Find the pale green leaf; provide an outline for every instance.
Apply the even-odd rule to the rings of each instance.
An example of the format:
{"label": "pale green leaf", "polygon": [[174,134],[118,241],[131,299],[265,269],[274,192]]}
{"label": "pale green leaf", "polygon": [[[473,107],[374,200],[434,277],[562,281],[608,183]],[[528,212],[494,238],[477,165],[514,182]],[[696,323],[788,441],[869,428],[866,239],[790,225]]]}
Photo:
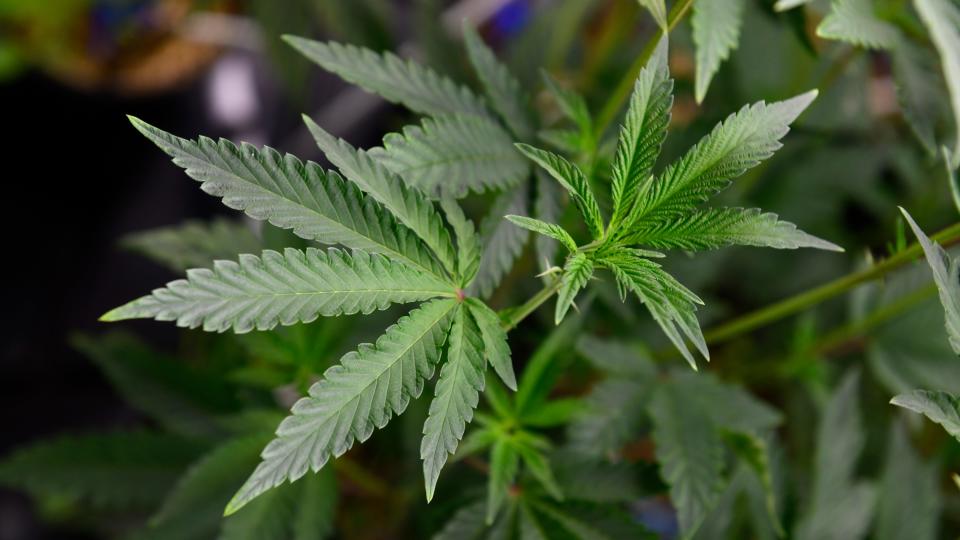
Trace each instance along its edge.
{"label": "pale green leaf", "polygon": [[491,451],[490,470],[488,481],[487,506],[486,524],[492,524],[507,495],[508,491],[512,486],[517,474],[519,465],[519,456],[513,444],[507,440],[499,440],[494,445]]}
{"label": "pale green leaf", "polygon": [[960,440],[960,399],[943,391],[915,390],[908,393],[897,395],[891,400],[892,404],[905,408],[924,415],[932,421],[940,425],[953,437]]}
{"label": "pale green leaf", "polygon": [[333,534],[335,513],[338,496],[335,478],[332,470],[325,470],[306,477],[295,483],[281,486],[257,499],[235,514],[225,518],[219,540],[320,540]]}
{"label": "pale green leaf", "polygon": [[858,403],[859,375],[854,371],[843,379],[828,403],[820,420],[817,436],[817,446],[815,450],[812,493],[805,513],[798,522],[794,536],[800,540],[855,540],[865,536],[874,510],[876,494],[873,486],[865,482],[857,482],[854,477],[855,470],[866,441]]}
{"label": "pale green leaf", "polygon": [[401,224],[372,197],[367,197],[354,185],[345,181],[335,172],[326,172],[317,164],[310,162],[303,163],[291,154],[283,155],[268,147],[259,149],[247,144],[237,146],[226,140],[214,141],[204,137],[194,141],[179,138],[131,117],[131,121],[137,129],[173,158],[174,163],[183,168],[188,175],[201,183],[202,190],[221,199],[226,206],[239,210],[256,219],[267,221],[280,228],[290,229],[300,237],[328,244],[341,244],[349,248],[381,253],[437,275],[443,276],[443,269],[430,253],[429,248],[409,229]]}
{"label": "pale green leaf", "polygon": [[466,425],[472,420],[474,411],[479,401],[479,393],[484,389],[486,362],[484,356],[484,342],[480,330],[469,309],[462,302],[454,315],[448,338],[447,359],[441,370],[427,418],[424,424],[420,454],[423,464],[427,502],[432,499],[439,474],[448,457],[456,452],[458,443],[463,437]]}
{"label": "pale green leaf", "polygon": [[214,260],[233,258],[239,253],[255,253],[262,250],[261,242],[246,224],[233,220],[219,218],[207,223],[189,220],[178,226],[158,228],[132,233],[122,238],[120,244],[178,272],[195,267],[209,266]]}
{"label": "pale green leaf", "polygon": [[787,11],[809,3],[813,0],[778,0],[774,5],[774,10],[778,12]]}
{"label": "pale green leaf", "polygon": [[783,249],[812,248],[834,251],[844,251],[839,246],[804,232],[792,223],[780,220],[775,213],[762,213],[761,209],[726,208],[712,208],[670,218],[657,222],[644,222],[632,229],[629,235],[624,238],[623,243],[645,245],[660,249],[680,249],[690,251],[712,249],[732,245],[742,245]]}
{"label": "pale green leaf", "polygon": [[152,318],[163,321],[176,321],[177,326],[221,332],[230,329],[237,333],[274,328],[277,324],[288,325],[315,320],[319,316],[333,316],[382,310],[395,303],[409,303],[437,297],[452,297],[456,294],[452,287],[435,277],[379,255],[356,251],[349,253],[334,248],[324,251],[309,247],[306,252],[289,248],[282,254],[267,249],[261,256],[240,255],[239,262],[217,261],[212,269],[189,269],[186,279],[174,281],[148,295],[108,312],[100,320],[115,321],[136,318]]}
{"label": "pale green leaf", "polygon": [[669,77],[667,62],[668,39],[664,36],[636,80],[624,123],[621,129],[612,169],[612,187],[613,213],[610,226],[613,231],[630,213],[642,185],[651,181],[651,174],[667,132],[673,98],[672,94],[673,82]]}
{"label": "pale green leaf", "polygon": [[560,226],[552,223],[548,223],[529,217],[513,215],[506,215],[506,219],[518,226],[547,237],[557,240],[572,253],[578,249],[575,240]]}
{"label": "pale green leaf", "polygon": [[372,50],[334,42],[320,42],[293,36],[284,36],[285,40],[309,59],[324,69],[336,74],[345,80],[380,96],[390,102],[400,104],[417,113],[428,115],[459,113],[482,115],[488,114],[480,98],[467,88],[459,85],[428,68],[409,60],[404,60],[389,52],[377,53]]}
{"label": "pale green leaf", "polygon": [[528,444],[517,444],[517,450],[525,467],[550,496],[557,500],[563,500],[564,496],[557,482],[549,462],[540,450]]}
{"label": "pale green leaf", "polygon": [[491,105],[517,138],[527,140],[532,137],[536,122],[529,105],[530,101],[520,84],[505,65],[498,61],[492,50],[487,46],[469,23],[463,22],[463,34],[469,58],[482,84]]}
{"label": "pale green leaf", "polygon": [[[939,537],[939,517],[941,508],[938,467],[932,463],[924,463],[920,455],[911,446],[907,432],[900,420],[894,419],[886,447],[886,457],[881,480],[874,537],[878,540],[934,540]],[[902,517],[910,515],[910,520]]]}
{"label": "pale green leaf", "polygon": [[421,126],[406,126],[401,133],[388,134],[384,137],[383,148],[372,148],[369,153],[393,172],[400,175],[404,180],[432,197],[439,198],[446,194],[460,199],[469,193],[509,187],[522,181],[529,173],[529,162],[515,149],[511,136],[492,119],[472,115],[456,114],[423,119]]}
{"label": "pale green leaf", "polygon": [[512,390],[517,391],[517,384],[512,362],[511,351],[507,341],[507,335],[503,327],[499,316],[484,303],[476,298],[468,298],[466,302],[482,334],[484,353],[489,363],[506,386]]}
{"label": "pale green leaf", "polygon": [[585,456],[604,459],[618,457],[621,450],[636,434],[643,420],[645,407],[651,397],[655,379],[651,378],[623,379],[616,376],[601,381],[595,384],[586,398],[583,409],[568,426],[567,433],[569,443],[572,450]]}
{"label": "pale green leaf", "polygon": [[691,400],[697,402],[718,428],[741,432],[756,433],[774,429],[782,423],[783,418],[779,411],[756,397],[741,386],[723,382],[710,373],[677,372],[672,375],[673,383]]}
{"label": "pale green leaf", "polygon": [[583,253],[575,253],[569,260],[565,266],[560,289],[558,293],[555,314],[555,324],[560,324],[573,303],[578,292],[586,286],[593,274],[595,264]]}
{"label": "pale green leaf", "polygon": [[651,13],[661,30],[667,32],[668,25],[667,22],[667,12],[664,0],[638,0],[639,4]]}
{"label": "pale green leaf", "polygon": [[703,101],[710,83],[720,66],[729,56],[731,51],[737,47],[746,3],[744,0],[694,0],[692,18],[693,38],[696,49],[696,69],[695,96],[698,103]]}
{"label": "pale green leaf", "polygon": [[208,437],[221,435],[223,430],[217,423],[216,416],[233,413],[240,407],[236,389],[220,377],[193,369],[185,362],[159,354],[131,336],[118,333],[110,333],[96,338],[83,335],[72,338],[70,343],[95,363],[124,401],[170,430],[186,436]]}
{"label": "pale green leaf", "polygon": [[934,53],[927,48],[920,47],[905,39],[900,39],[891,53],[892,69],[898,100],[904,117],[911,129],[931,156],[937,154],[937,137],[938,129],[950,115],[949,110],[949,103]]}
{"label": "pale green leaf", "polygon": [[783,537],[785,533],[776,508],[776,501],[767,442],[759,436],[753,433],[733,432],[728,431],[721,434],[733,452],[748,468],[757,479],[763,492],[765,509],[768,517],[773,524],[778,536]]}
{"label": "pale green leaf", "polygon": [[269,435],[253,435],[228,440],[207,453],[189,467],[166,497],[163,504],[150,520],[150,531],[144,535],[148,538],[211,538],[220,528],[223,510],[233,493],[242,485],[246,475],[258,464],[260,451],[269,440]]}
{"label": "pale green leaf", "polygon": [[893,25],[879,18],[875,13],[871,0],[831,0],[831,12],[823,20],[817,28],[817,35],[824,38],[838,40],[862,47],[880,49],[891,49],[895,47],[900,39],[899,30]]}
{"label": "pale green leaf", "polygon": [[[955,160],[960,160],[960,7],[950,0],[914,0],[913,4],[930,33],[931,38],[940,54],[954,115],[955,137],[953,155]],[[957,168],[960,163],[954,161],[948,168]]]}
{"label": "pale green leaf", "polygon": [[700,299],[663,270],[660,266],[628,249],[620,249],[602,259],[600,263],[614,273],[623,294],[627,291],[633,292],[647,308],[659,326],[692,367],[696,369],[696,361],[684,343],[684,335],[693,342],[700,353],[709,361],[709,355],[703,335],[696,318],[696,304],[703,304]]}
{"label": "pale green leaf", "polygon": [[951,259],[945,250],[937,244],[931,241],[919,227],[907,211],[901,208],[902,213],[916,236],[923,249],[928,263],[931,268],[945,314],[945,323],[946,331],[954,353],[960,354],[960,280],[960,261]]}
{"label": "pale green leaf", "polygon": [[[589,133],[592,138],[592,118],[585,99],[577,92],[564,86],[557,81],[546,71],[541,71],[542,78],[547,89],[552,95],[563,114],[577,125],[579,132],[574,132],[577,139]],[[578,143],[588,142],[579,139]],[[580,144],[574,146],[579,148]]]}
{"label": "pale green leaf", "polygon": [[481,254],[480,240],[473,223],[466,217],[458,203],[450,197],[442,198],[440,204],[445,214],[447,221],[453,229],[457,247],[457,275],[459,279],[458,283],[461,288],[467,287],[473,280],[478,272]]}
{"label": "pale green leaf", "polygon": [[603,235],[604,229],[603,219],[596,199],[583,172],[578,167],[559,155],[518,142],[517,147],[525,155],[543,168],[567,190],[576,202],[582,216],[594,238],[599,238]]}
{"label": "pale green leaf", "polygon": [[585,405],[584,401],[579,398],[562,398],[549,401],[521,417],[520,421],[527,426],[542,428],[560,426],[569,422],[583,411]]}
{"label": "pale green leaf", "polygon": [[729,185],[734,178],[768,158],[781,146],[780,140],[789,130],[789,126],[815,98],[818,93],[814,90],[787,100],[769,104],[761,102],[745,106],[718,125],[679,160],[670,165],[662,174],[642,189],[628,225],[642,222],[655,222],[686,213]]}
{"label": "pale green leaf", "polygon": [[386,330],[375,345],[363,344],[354,352],[346,353],[339,364],[327,370],[322,379],[311,387],[308,397],[303,398],[293,406],[291,415],[280,424],[275,439],[263,450],[261,463],[227,507],[227,514],[234,512],[259,495],[285,482],[298,479],[310,470],[317,471],[332,457],[338,457],[350,449],[355,441],[364,442],[378,428],[385,426],[394,414],[402,414],[411,399],[420,396],[425,380],[431,376],[439,359],[449,326],[452,312],[459,304],[454,300],[434,300],[414,310]]}
{"label": "pale green leaf", "polygon": [[724,485],[722,474],[724,463],[723,444],[711,421],[695,403],[675,385],[667,384],[659,387],[650,406],[650,414],[654,424],[653,439],[656,446],[656,456],[662,477],[670,487],[671,500],[677,509],[680,528],[685,536],[691,536],[719,499]]}
{"label": "pale green leaf", "polygon": [[17,449],[0,461],[0,485],[24,490],[36,497],[56,497],[77,502],[87,502],[101,508],[149,508],[161,501],[163,496],[174,484],[177,477],[204,449],[202,445],[180,437],[165,434],[144,432],[115,432],[80,436],[61,436]]}
{"label": "pale green leaf", "polygon": [[488,215],[481,224],[480,229],[483,251],[477,276],[468,291],[470,295],[485,298],[489,297],[520,255],[529,237],[529,231],[516,227],[503,217],[509,214],[524,214],[528,213],[527,202],[528,185],[522,184],[502,193],[494,202]]}
{"label": "pale green leaf", "polygon": [[[535,176],[536,194],[533,206],[533,217],[545,222],[552,223],[559,221],[562,215],[563,193],[558,185],[550,179],[542,169],[538,169]],[[555,241],[539,234],[535,239],[535,251],[538,263],[543,272],[553,266],[556,257],[558,245]]]}
{"label": "pale green leaf", "polygon": [[365,151],[356,149],[344,140],[332,136],[305,115],[304,120],[318,145],[331,163],[338,167],[344,176],[382,204],[401,222],[417,234],[430,248],[447,271],[453,273],[456,258],[450,236],[439,213],[433,204],[418,189],[408,186],[401,178],[374,159]]}
{"label": "pale green leaf", "polygon": [[486,526],[485,516],[486,512],[486,501],[481,499],[474,502],[461,506],[446,523],[441,530],[432,536],[432,540],[481,540],[485,538]]}

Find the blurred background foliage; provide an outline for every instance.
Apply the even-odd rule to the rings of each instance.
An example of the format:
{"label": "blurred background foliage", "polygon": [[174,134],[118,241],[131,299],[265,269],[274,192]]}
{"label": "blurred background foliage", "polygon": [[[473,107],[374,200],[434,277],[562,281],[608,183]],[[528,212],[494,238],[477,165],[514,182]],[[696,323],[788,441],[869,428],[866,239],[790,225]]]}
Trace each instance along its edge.
{"label": "blurred background foliage", "polygon": [[[287,33],[338,40],[415,57],[457,80],[475,85],[460,39],[460,20],[470,18],[531,93],[547,125],[560,123],[560,112],[542,89],[540,68],[584,95],[592,111],[599,111],[656,30],[656,22],[634,0],[405,1],[371,0],[0,0],[0,79],[15,123],[13,153],[40,162],[30,140],[74,147],[43,174],[31,174],[19,195],[38,198],[51,182],[102,184],[112,195],[64,194],[53,256],[74,267],[20,278],[13,283],[60,282],[38,299],[13,289],[9,298],[24,319],[7,330],[5,419],[11,426],[0,465],[0,538],[427,538],[466,538],[474,514],[482,515],[486,454],[465,457],[442,477],[434,503],[424,504],[416,455],[426,404],[416,400],[399,420],[319,474],[270,493],[224,521],[222,508],[259,460],[258,454],[287,408],[344,352],[374,338],[399,312],[333,319],[251,335],[210,335],[132,324],[137,333],[106,331],[92,322],[101,311],[189,268],[241,252],[305,245],[284,231],[222,215],[145,141],[135,139],[119,113],[143,111],[187,136],[205,132],[272,146],[320,161],[297,115],[305,111],[327,129],[365,148],[411,121],[409,114],[318,71],[278,39]],[[510,496],[526,490],[532,502],[502,514],[490,537],[518,511],[545,522],[564,514],[603,524],[590,505],[613,503],[660,537],[676,537],[679,527],[653,456],[670,442],[667,428],[710,419],[716,430],[690,429],[710,442],[745,424],[769,452],[768,480],[735,460],[720,464],[729,481],[696,538],[776,538],[779,522],[789,538],[946,538],[960,532],[960,493],[947,474],[960,468],[960,446],[942,431],[886,404],[891,395],[918,387],[960,393],[960,365],[949,347],[929,270],[918,262],[763,328],[712,344],[712,362],[699,374],[688,373],[638,304],[621,305],[612,283],[603,283],[575,321],[555,329],[547,309],[510,333],[518,372],[538,362],[544,366],[529,383],[556,416],[519,419],[516,428],[548,446],[558,489],[571,494],[561,507],[523,475]],[[821,94],[774,157],[746,174],[722,195],[727,206],[761,206],[847,248],[846,254],[733,248],[665,261],[668,269],[707,301],[699,317],[705,329],[895,255],[909,244],[897,207],[906,207],[930,234],[958,220],[936,144],[955,136],[938,55],[908,2],[881,0],[874,11],[910,38],[909,63],[890,53],[817,37],[816,27],[831,7],[821,0],[781,13],[768,0],[745,0],[740,43],[720,68],[702,105],[694,99],[696,60],[690,24],[681,22],[671,33],[670,69],[676,79],[675,108],[662,162],[672,160],[731,112],[752,101],[781,99],[817,87]],[[520,303],[537,289],[538,260],[529,247],[492,297],[499,308]],[[489,430],[520,414],[495,398],[482,408]],[[128,151],[126,162],[106,166],[91,154]],[[475,216],[495,198],[487,193],[464,202]],[[699,401],[674,418],[663,400]],[[95,279],[87,291],[74,294],[79,272]],[[63,313],[42,332],[47,312]]]}

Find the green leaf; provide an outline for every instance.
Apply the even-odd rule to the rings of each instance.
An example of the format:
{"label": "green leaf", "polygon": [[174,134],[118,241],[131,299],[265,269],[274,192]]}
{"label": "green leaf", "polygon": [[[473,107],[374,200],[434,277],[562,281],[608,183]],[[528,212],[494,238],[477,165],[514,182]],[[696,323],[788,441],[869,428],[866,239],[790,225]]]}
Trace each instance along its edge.
{"label": "green leaf", "polygon": [[866,48],[889,49],[894,48],[901,38],[899,31],[895,26],[883,20],[876,16],[871,0],[831,0],[831,12],[823,20],[817,28],[817,35],[824,38],[839,40]]}
{"label": "green leaf", "polygon": [[358,150],[342,139],[335,138],[320,127],[305,115],[304,120],[318,145],[325,155],[347,178],[381,203],[402,223],[411,229],[428,245],[447,271],[454,273],[456,257],[449,234],[440,215],[432,203],[418,190],[407,185],[395,174],[370,156],[366,151]]}
{"label": "green leaf", "polygon": [[905,209],[901,208],[902,213],[913,231],[922,247],[936,283],[941,303],[945,313],[945,325],[947,334],[954,353],[960,354],[960,280],[960,261],[951,259],[944,249],[930,240],[924,233]]}
{"label": "green leaf", "polygon": [[163,321],[176,321],[178,326],[221,332],[231,328],[237,333],[274,328],[277,324],[288,325],[315,320],[319,316],[333,316],[385,309],[394,303],[409,303],[437,297],[454,297],[456,293],[450,285],[434,277],[380,255],[356,251],[349,253],[333,248],[325,251],[309,247],[306,252],[288,248],[283,254],[268,250],[261,257],[241,255],[238,263],[218,260],[212,269],[188,270],[187,279],[174,281],[148,295],[108,312],[100,320],[115,321],[136,318],[153,318]]}
{"label": "green leaf", "polygon": [[553,427],[565,424],[569,422],[577,415],[582,412],[585,404],[580,398],[564,398],[547,402],[533,411],[525,415],[520,418],[521,423],[527,426],[542,428]]}
{"label": "green leaf", "polygon": [[694,0],[692,17],[693,39],[696,49],[696,70],[695,93],[697,103],[702,103],[710,83],[722,63],[738,45],[745,4],[744,0]]}
{"label": "green leaf", "polygon": [[355,440],[365,441],[375,429],[384,427],[394,414],[402,414],[410,399],[420,396],[425,379],[430,377],[439,358],[453,310],[459,305],[455,300],[434,300],[412,311],[388,329],[377,341],[376,345],[362,344],[357,351],[345,354],[338,365],[328,369],[321,380],[312,386],[308,395],[293,406],[291,414],[279,425],[276,438],[262,451],[263,460],[227,507],[226,514],[235,512],[255,497],[289,480],[297,480],[310,470],[319,471],[331,457],[338,457],[350,449]]}
{"label": "green leaf", "polygon": [[937,130],[950,115],[947,97],[934,53],[927,48],[916,45],[905,39],[900,39],[892,51],[892,71],[897,92],[897,96],[903,116],[918,139],[931,156],[937,155]]}
{"label": "green leaf", "polygon": [[897,395],[891,400],[892,404],[905,408],[924,415],[932,421],[940,425],[953,437],[960,440],[960,399],[944,391],[915,390],[908,393]]}
{"label": "green leaf", "polygon": [[516,395],[515,408],[517,416],[522,417],[534,412],[543,406],[557,379],[572,359],[573,344],[584,322],[584,315],[581,313],[566,319],[561,325],[556,327],[541,341],[523,370]]}
{"label": "green leaf", "polygon": [[441,200],[441,206],[449,223],[453,229],[457,245],[457,275],[459,279],[458,283],[461,288],[467,288],[478,273],[481,255],[481,249],[478,236],[475,230],[473,222],[466,217],[458,203],[451,198],[447,197]]}
{"label": "green leaf", "polygon": [[824,410],[817,433],[817,446],[815,450],[812,494],[806,511],[798,522],[794,536],[800,540],[841,539],[855,539],[864,537],[871,519],[876,498],[873,486],[865,482],[856,482],[854,478],[855,469],[865,444],[865,436],[859,410],[858,397],[859,376],[857,372],[853,372],[843,379]]}
{"label": "green leaf", "polygon": [[216,416],[231,413],[238,409],[237,389],[224,382],[222,378],[192,369],[181,361],[158,354],[133,337],[118,333],[110,333],[97,338],[81,335],[72,338],[70,343],[93,361],[127,403],[173,431],[186,436],[210,437],[222,434],[222,429],[216,421]]}
{"label": "green leaf", "polygon": [[632,291],[648,309],[656,322],[693,369],[697,369],[695,359],[685,345],[684,335],[693,342],[699,352],[709,361],[709,353],[696,317],[696,304],[703,304],[700,299],[663,270],[660,266],[628,249],[620,249],[604,257],[600,263],[614,273],[623,296],[628,291]]}
{"label": "green leaf", "polygon": [[421,126],[406,126],[401,133],[388,134],[384,137],[383,148],[373,148],[368,153],[411,185],[436,198],[448,195],[458,198],[466,196],[468,192],[481,192],[492,189],[501,189],[516,185],[529,174],[529,162],[514,148],[512,137],[494,121],[488,118],[472,115],[456,114],[423,119]]}
{"label": "green leaf", "polygon": [[575,253],[569,260],[565,266],[561,286],[558,293],[555,314],[555,324],[560,324],[573,303],[578,292],[585,287],[593,275],[594,269],[593,261],[589,259],[585,253]]}
{"label": "green leaf", "polygon": [[[533,217],[544,222],[556,222],[561,219],[563,210],[562,193],[560,187],[548,177],[547,173],[538,169],[535,176],[536,192],[533,208]],[[557,243],[548,237],[538,235],[535,240],[535,252],[542,271],[548,270],[555,262],[557,250]]]}
{"label": "green leaf", "polygon": [[638,0],[639,4],[650,12],[660,28],[665,34],[668,30],[667,14],[664,0]]}
{"label": "green leaf", "polygon": [[704,518],[718,501],[723,489],[724,482],[721,475],[723,470],[723,444],[711,421],[695,403],[674,384],[660,386],[650,406],[650,414],[654,424],[653,437],[662,477],[670,487],[671,500],[677,509],[680,528],[686,537],[692,536]]}
{"label": "green leaf", "polygon": [[576,146],[580,149],[588,141],[582,140],[583,136],[592,138],[593,127],[592,118],[586,100],[579,93],[560,84],[546,71],[541,71],[542,78],[547,89],[554,98],[562,113],[577,125],[579,132],[574,132],[579,140]]}
{"label": "green leaf", "polygon": [[[886,457],[881,480],[874,537],[878,540],[933,540],[939,537],[939,519],[941,508],[938,467],[934,464],[926,464],[912,447],[902,422],[894,418],[886,446]],[[910,515],[910,519],[902,518]]]}
{"label": "green leaf", "polygon": [[613,212],[610,224],[611,230],[616,230],[618,226],[631,212],[642,184],[649,183],[652,179],[651,174],[667,132],[673,98],[672,94],[673,82],[669,77],[667,62],[668,39],[664,36],[636,80],[624,123],[621,129],[612,169],[612,186]]}
{"label": "green leaf", "polygon": [[[954,123],[956,131],[953,155],[954,160],[960,160],[960,8],[949,0],[914,0],[913,4],[930,33],[933,42],[940,54],[944,73],[947,82],[954,118]],[[960,163],[954,161],[948,168],[957,168]]]}
{"label": "green leaf", "polygon": [[454,316],[448,339],[447,359],[441,370],[427,418],[424,424],[420,455],[424,462],[423,466],[427,501],[432,499],[439,474],[448,457],[456,452],[458,443],[463,437],[466,425],[472,420],[474,411],[479,401],[479,393],[483,391],[486,365],[484,357],[484,344],[480,329],[466,306],[461,303]]}
{"label": "green leaf", "polygon": [[532,445],[515,440],[517,450],[526,468],[545,490],[556,500],[563,500],[564,496],[555,478],[549,462],[540,450]]}
{"label": "green leaf", "polygon": [[492,524],[517,475],[519,464],[519,455],[514,445],[508,440],[501,439],[496,442],[491,450],[490,469],[488,481],[487,507],[486,524]]}
{"label": "green leaf", "polygon": [[233,258],[239,253],[255,253],[262,250],[262,244],[247,225],[238,221],[218,218],[209,223],[189,220],[179,226],[171,227],[164,227],[132,233],[122,238],[120,243],[123,247],[139,253],[175,271],[183,271],[189,268],[207,266],[215,260]]}
{"label": "green leaf", "polygon": [[283,155],[268,147],[259,149],[247,144],[237,146],[226,140],[215,141],[202,137],[196,141],[181,139],[131,117],[131,121],[137,129],[173,158],[174,163],[183,168],[188,175],[201,183],[201,189],[214,196],[222,198],[225,205],[244,212],[255,219],[264,220],[278,227],[291,230],[301,237],[327,244],[341,244],[349,248],[381,253],[442,277],[443,270],[430,253],[428,247],[409,229],[402,225],[373,198],[364,196],[361,191],[334,172],[326,172],[313,162],[303,163],[291,154]]}
{"label": "green leaf", "polygon": [[539,526],[545,539],[617,540],[622,539],[653,539],[652,535],[630,515],[615,507],[581,502],[571,502],[559,504],[540,499],[529,500],[529,506],[536,511],[531,513],[531,517],[540,521]]}
{"label": "green leaf", "polygon": [[632,229],[631,233],[624,239],[622,243],[645,245],[660,249],[681,249],[689,251],[712,249],[732,245],[743,245],[784,249],[811,248],[843,252],[842,248],[798,229],[793,223],[782,221],[774,213],[762,213],[761,209],[723,208],[712,208],[666,219],[659,222],[646,222]]}
{"label": "green leaf", "polygon": [[511,215],[506,215],[506,219],[518,226],[547,237],[560,241],[568,251],[572,253],[577,251],[577,245],[573,238],[561,226],[551,223],[547,223],[536,219],[523,216]]}
{"label": "green leaf", "polygon": [[241,511],[226,518],[219,540],[318,540],[329,537],[334,531],[334,520],[338,495],[335,477],[332,471],[321,471],[317,474],[308,476],[293,484],[281,486],[252,502]]}
{"label": "green leaf", "polygon": [[471,296],[486,298],[491,295],[505,275],[513,266],[514,262],[520,255],[529,236],[527,231],[513,225],[503,217],[510,214],[527,214],[527,186],[522,184],[502,193],[494,202],[488,215],[481,224],[480,228],[483,250],[477,276],[468,291]]}
{"label": "green leaf", "polygon": [[596,239],[601,237],[604,232],[603,220],[598,204],[583,172],[576,166],[557,154],[524,144],[518,143],[517,148],[524,154],[548,172],[568,191],[576,202],[582,216],[588,227],[592,236]]}
{"label": "green leaf", "polygon": [[696,402],[717,427],[733,431],[750,433],[763,432],[776,428],[782,423],[783,418],[779,411],[754,396],[743,387],[723,382],[710,373],[677,372],[672,375],[673,382],[688,399]]}
{"label": "green leaf", "polygon": [[733,452],[749,469],[755,476],[763,490],[766,513],[779,537],[784,537],[785,533],[776,508],[776,502],[768,448],[766,441],[757,434],[727,431],[722,434],[726,442]]}
{"label": "green leaf", "polygon": [[206,454],[189,467],[166,497],[161,507],[151,519],[149,531],[145,536],[149,538],[212,538],[220,528],[223,508],[237,489],[242,485],[246,475],[258,464],[260,451],[269,440],[269,435],[254,435],[228,440]]}
{"label": "green leaf", "polygon": [[24,490],[36,497],[58,497],[87,502],[101,508],[149,508],[160,502],[179,474],[203,449],[202,445],[180,437],[151,432],[117,432],[80,436],[62,436],[21,448],[6,456],[0,464],[0,485]]}
{"label": "green leaf", "polygon": [[409,60],[404,60],[389,52],[377,53],[368,49],[332,42],[320,42],[293,36],[283,36],[288,43],[322,68],[387,100],[404,106],[414,112],[427,115],[438,115],[452,113],[464,113],[484,116],[488,114],[481,100],[467,88],[459,85],[428,68]]}
{"label": "green leaf", "polygon": [[777,0],[774,6],[774,10],[777,12],[781,12],[793,9],[797,7],[802,6],[811,2],[813,0]]}
{"label": "green leaf", "polygon": [[486,526],[485,516],[486,512],[486,501],[482,499],[461,506],[446,523],[441,530],[432,536],[432,540],[480,540],[485,538]]}
{"label": "green leaf", "polygon": [[498,61],[494,53],[483,41],[472,26],[466,20],[463,25],[463,35],[469,58],[483,86],[489,102],[517,138],[524,141],[532,138],[536,121],[529,106],[529,99],[520,84],[505,65]]}
{"label": "green leaf", "polygon": [[640,345],[598,338],[589,334],[580,337],[577,343],[577,351],[596,368],[609,374],[619,375],[639,380],[657,377],[657,369],[648,351]]}
{"label": "green leaf", "polygon": [[481,301],[475,298],[467,298],[466,303],[481,332],[484,353],[488,361],[504,384],[512,390],[517,391],[517,384],[512,362],[511,351],[507,341],[507,335],[497,314]]}
{"label": "green leaf", "polygon": [[645,185],[638,197],[632,216],[626,223],[658,222],[687,212],[730,184],[733,179],[772,155],[781,145],[779,140],[789,131],[788,127],[813,100],[818,92],[814,90],[787,100],[769,104],[761,102],[746,106],[719,124],[679,160],[671,165],[654,181]]}
{"label": "green leaf", "polygon": [[567,433],[570,446],[573,450],[583,455],[598,458],[616,458],[625,445],[635,436],[644,417],[645,405],[649,402],[654,385],[655,379],[623,380],[616,378],[609,378],[595,384],[585,401],[584,408],[568,426]]}

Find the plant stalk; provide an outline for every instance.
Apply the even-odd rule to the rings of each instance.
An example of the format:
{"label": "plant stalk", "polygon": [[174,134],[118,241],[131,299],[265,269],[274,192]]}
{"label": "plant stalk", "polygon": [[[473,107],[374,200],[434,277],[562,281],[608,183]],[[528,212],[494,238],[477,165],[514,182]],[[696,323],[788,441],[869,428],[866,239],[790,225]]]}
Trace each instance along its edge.
{"label": "plant stalk", "polygon": [[[664,33],[663,29],[658,29],[641,51],[628,70],[620,80],[610,97],[603,106],[595,124],[595,140],[600,141],[604,133],[617,116],[630,95],[637,77],[651,56]],[[673,6],[668,15],[667,24],[667,32],[671,32],[683,18],[693,4],[693,0],[681,0]]]}
{"label": "plant stalk", "polygon": [[[708,344],[722,343],[747,332],[780,320],[827,300],[843,294],[861,284],[878,278],[914,260],[923,252],[919,243],[914,243],[907,248],[868,268],[842,277],[816,288],[798,294],[794,296],[742,316],[706,332],[704,336]],[[960,241],[960,223],[956,223],[931,236],[932,240],[939,243],[949,245]]]}
{"label": "plant stalk", "polygon": [[528,316],[551,297],[559,290],[562,280],[556,278],[523,304],[515,308],[509,308],[500,312],[502,327],[508,332],[515,327]]}

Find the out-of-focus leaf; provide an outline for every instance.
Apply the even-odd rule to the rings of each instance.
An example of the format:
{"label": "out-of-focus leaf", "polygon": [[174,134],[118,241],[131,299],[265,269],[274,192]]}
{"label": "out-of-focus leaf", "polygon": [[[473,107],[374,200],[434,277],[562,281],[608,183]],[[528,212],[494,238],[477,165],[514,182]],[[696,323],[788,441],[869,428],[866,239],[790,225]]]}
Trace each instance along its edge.
{"label": "out-of-focus leaf", "polygon": [[[931,37],[940,54],[944,73],[949,91],[954,116],[955,138],[953,156],[955,160],[960,160],[960,6],[951,0],[914,0],[914,6],[930,32]],[[959,164],[954,160],[952,167],[956,169]]]}
{"label": "out-of-focus leaf", "polygon": [[181,272],[191,268],[210,266],[217,259],[231,260],[241,253],[259,253],[262,249],[262,244],[246,224],[238,221],[219,218],[209,223],[189,221],[177,226],[159,228],[133,233],[124,237],[121,241],[122,246],[141,253],[155,261],[177,272]]}
{"label": "out-of-focus leaf", "polygon": [[880,485],[875,530],[876,540],[933,540],[938,538],[939,518],[941,504],[937,468],[932,464],[926,464],[912,447],[902,423],[896,419],[892,424],[886,447],[886,459]]}

